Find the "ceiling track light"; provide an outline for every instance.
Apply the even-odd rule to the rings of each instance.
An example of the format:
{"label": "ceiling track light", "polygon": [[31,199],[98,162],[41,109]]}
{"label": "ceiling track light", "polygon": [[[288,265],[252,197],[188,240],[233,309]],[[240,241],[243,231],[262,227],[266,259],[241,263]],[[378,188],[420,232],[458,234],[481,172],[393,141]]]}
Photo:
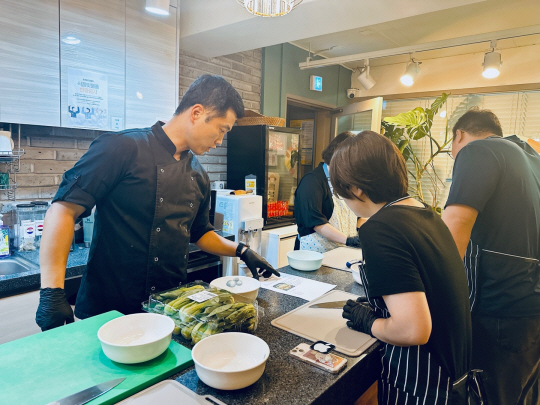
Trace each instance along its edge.
{"label": "ceiling track light", "polygon": [[170,0],[146,0],[146,3],[145,10],[151,13],[159,15],[168,16],[169,14],[169,6]]}
{"label": "ceiling track light", "polygon": [[400,79],[401,83],[407,86],[412,86],[418,74],[419,70],[419,65],[421,62],[416,61],[412,58],[411,57],[411,62],[407,65],[405,73]]}
{"label": "ceiling track light", "polygon": [[370,90],[376,83],[376,81],[371,77],[370,73],[369,59],[366,59],[364,63],[364,67],[360,69],[360,73],[357,77],[358,80],[362,86],[366,90]]}
{"label": "ceiling track light", "polygon": [[483,67],[483,71],[482,76],[489,79],[497,77],[500,73],[500,69],[502,62],[500,53],[495,51],[497,41],[491,41],[491,46],[492,50],[490,52],[486,52],[484,58]]}

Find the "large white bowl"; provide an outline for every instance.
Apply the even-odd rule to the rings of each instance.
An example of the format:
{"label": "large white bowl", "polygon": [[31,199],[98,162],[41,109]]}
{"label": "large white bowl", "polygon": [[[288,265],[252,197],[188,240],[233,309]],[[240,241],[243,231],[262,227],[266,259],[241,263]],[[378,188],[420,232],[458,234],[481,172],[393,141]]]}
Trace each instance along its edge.
{"label": "large white bowl", "polygon": [[[260,282],[252,277],[240,276],[225,276],[213,280],[209,285],[232,292],[246,298],[251,301],[256,300],[260,286]],[[237,279],[243,283],[241,285],[237,285],[233,287],[227,286],[227,281]]]}
{"label": "large white bowl", "polygon": [[305,250],[295,250],[287,253],[287,255],[289,266],[296,270],[305,271],[313,271],[318,269],[321,267],[324,256],[323,254],[318,252]]}
{"label": "large white bowl", "polygon": [[148,313],[139,313],[116,318],[106,323],[99,329],[97,334],[102,346],[103,351],[108,358],[119,363],[130,364],[144,362],[152,359],[160,355],[168,348],[175,325],[172,319],[164,315]]}
{"label": "large white bowl", "polygon": [[263,374],[270,350],[266,342],[256,336],[245,333],[233,332],[228,332],[207,337],[198,342],[192,350],[192,356],[198,377],[206,384],[213,388],[225,390],[232,390],[244,388],[256,382]]}
{"label": "large white bowl", "polygon": [[354,281],[361,285],[362,285],[362,282],[358,266],[359,265],[355,264],[351,266],[351,271]]}

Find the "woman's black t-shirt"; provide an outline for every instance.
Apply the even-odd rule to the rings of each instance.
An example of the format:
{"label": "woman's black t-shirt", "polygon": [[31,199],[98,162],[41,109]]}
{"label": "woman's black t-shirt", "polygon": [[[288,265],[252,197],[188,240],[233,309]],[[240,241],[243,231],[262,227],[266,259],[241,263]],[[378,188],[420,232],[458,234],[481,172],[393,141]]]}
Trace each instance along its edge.
{"label": "woman's black t-shirt", "polygon": [[[359,236],[362,246],[365,263],[365,285],[370,302],[376,309],[379,315],[386,318],[390,315],[381,296],[418,291],[425,292],[432,320],[432,332],[426,345],[418,346],[415,352],[387,344],[386,350],[389,362],[388,379],[396,381],[396,385],[408,391],[416,390],[415,395],[419,394],[419,390],[427,385],[439,384],[429,372],[427,364],[433,359],[447,379],[454,380],[469,370],[471,351],[471,327],[467,281],[464,266],[450,232],[439,216],[430,208],[415,207],[400,205],[392,205],[382,209],[370,218],[359,230]],[[447,381],[440,381],[440,385],[444,384],[446,389]],[[422,363],[422,357],[426,357],[426,364]],[[427,379],[419,377],[427,374]],[[390,354],[390,349],[394,358]]]}

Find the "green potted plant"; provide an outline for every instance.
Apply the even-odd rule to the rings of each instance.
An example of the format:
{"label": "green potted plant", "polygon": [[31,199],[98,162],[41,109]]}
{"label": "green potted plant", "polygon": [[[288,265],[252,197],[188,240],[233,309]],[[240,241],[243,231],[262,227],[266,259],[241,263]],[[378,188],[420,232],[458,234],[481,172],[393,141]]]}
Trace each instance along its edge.
{"label": "green potted plant", "polygon": [[[412,167],[408,164],[410,177],[413,181],[409,184],[409,193],[414,197],[427,204],[440,214],[442,210],[439,199],[445,183],[438,175],[435,169],[434,160],[437,155],[448,152],[448,147],[452,141],[452,137],[449,137],[447,124],[444,141],[438,141],[432,136],[431,131],[434,117],[447,100],[449,94],[443,93],[426,109],[419,107],[405,113],[401,113],[394,117],[384,117],[382,124],[382,133],[395,144],[403,155],[406,161],[412,163]],[[430,152],[423,160],[420,156],[417,142],[427,137]],[[432,186],[429,191],[431,197],[424,192],[424,181],[429,181]]]}

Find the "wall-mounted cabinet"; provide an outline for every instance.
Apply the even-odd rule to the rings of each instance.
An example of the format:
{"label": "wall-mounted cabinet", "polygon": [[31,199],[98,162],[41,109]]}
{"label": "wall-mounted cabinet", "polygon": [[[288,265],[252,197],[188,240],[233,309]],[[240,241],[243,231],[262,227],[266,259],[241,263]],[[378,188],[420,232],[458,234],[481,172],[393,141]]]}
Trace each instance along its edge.
{"label": "wall-mounted cabinet", "polygon": [[1,0],[0,5],[0,122],[22,123],[35,125],[60,126],[59,33],[58,0]]}
{"label": "wall-mounted cabinet", "polygon": [[145,12],[145,0],[1,0],[0,5],[0,100],[0,122],[112,130],[152,125],[158,119],[168,119],[176,108],[178,89],[178,9],[176,0],[171,1],[170,16],[159,16]]}
{"label": "wall-mounted cabinet", "polygon": [[125,95],[126,113],[126,128],[141,127],[149,126],[159,119],[170,119],[176,108],[177,101],[177,71],[178,55],[176,51],[177,35],[177,21],[176,8],[169,6],[170,16],[158,16],[140,12],[145,7],[145,0],[131,0],[126,3],[126,91]]}
{"label": "wall-mounted cabinet", "polygon": [[61,127],[88,127],[106,130],[111,129],[111,117],[119,117],[123,120],[125,112],[125,16],[126,0],[60,0],[60,49],[61,71]]}

